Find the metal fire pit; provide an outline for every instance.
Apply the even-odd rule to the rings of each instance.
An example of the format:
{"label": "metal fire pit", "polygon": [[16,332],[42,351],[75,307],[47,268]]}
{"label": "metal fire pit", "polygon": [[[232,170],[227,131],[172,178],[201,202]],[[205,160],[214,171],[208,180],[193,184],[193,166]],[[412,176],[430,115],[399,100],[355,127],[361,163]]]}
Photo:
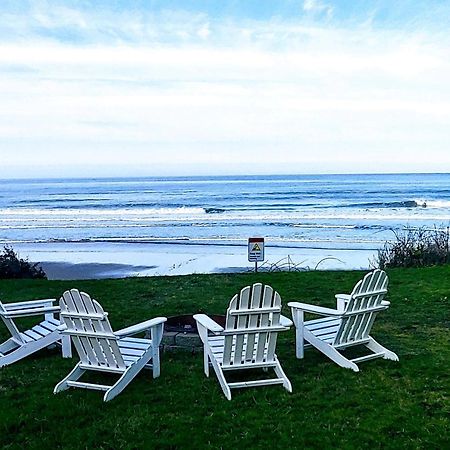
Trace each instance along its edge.
{"label": "metal fire pit", "polygon": [[[194,352],[203,348],[197,329],[195,320],[192,315],[177,315],[168,318],[164,325],[164,332],[162,342],[163,350],[182,349]],[[210,317],[219,324],[224,327],[225,325],[225,315],[211,315]]]}

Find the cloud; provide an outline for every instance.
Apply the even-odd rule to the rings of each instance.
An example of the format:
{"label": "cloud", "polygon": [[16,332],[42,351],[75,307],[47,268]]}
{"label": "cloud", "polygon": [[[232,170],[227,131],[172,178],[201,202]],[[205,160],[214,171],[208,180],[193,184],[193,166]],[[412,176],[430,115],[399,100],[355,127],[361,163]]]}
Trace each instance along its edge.
{"label": "cloud", "polygon": [[[97,173],[107,175],[113,170],[131,173],[196,173],[257,172],[450,170],[449,132],[450,112],[450,60],[449,31],[431,32],[425,29],[378,28],[366,20],[347,26],[274,17],[267,20],[217,18],[197,12],[175,11],[86,11],[67,7],[50,11],[48,3],[40,3],[30,16],[11,15],[9,24],[0,23],[0,33],[6,26],[15,27],[16,36],[0,40],[0,156],[3,167],[14,168],[14,177],[23,174],[26,167],[35,167],[40,174],[76,174],[82,166],[97,167]],[[313,12],[326,4],[312,2],[306,6]]]}
{"label": "cloud", "polygon": [[303,10],[308,13],[319,14],[324,14],[329,18],[331,18],[333,14],[333,7],[330,5],[320,1],[321,0],[304,0],[303,5]]}

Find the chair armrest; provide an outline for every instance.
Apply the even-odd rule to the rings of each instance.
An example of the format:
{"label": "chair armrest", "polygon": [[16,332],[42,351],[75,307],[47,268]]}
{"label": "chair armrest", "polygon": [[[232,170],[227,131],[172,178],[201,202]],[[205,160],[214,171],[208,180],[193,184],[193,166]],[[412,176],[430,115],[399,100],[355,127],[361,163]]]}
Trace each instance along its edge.
{"label": "chair armrest", "polygon": [[[3,305],[4,309],[8,312],[12,312],[18,310],[26,310],[36,308],[47,308],[54,307],[53,304],[57,299],[41,299],[43,300],[21,301],[23,302],[5,303]],[[56,306],[58,309],[60,307]]]}
{"label": "chair armrest", "polygon": [[289,302],[287,305],[293,309],[299,309],[305,312],[321,315],[326,316],[340,316],[343,314],[340,311],[333,309],[308,304],[296,302]]}
{"label": "chair armrest", "polygon": [[337,310],[345,310],[346,308],[347,303],[350,301],[351,297],[351,295],[347,294],[337,294],[335,295],[336,301]]}
{"label": "chair armrest", "polygon": [[53,307],[49,308],[44,308],[40,309],[38,308],[26,310],[20,310],[9,312],[4,313],[0,312],[0,315],[6,318],[28,317],[45,314],[52,312],[59,312],[61,308],[57,307]]}
{"label": "chair armrest", "polygon": [[382,306],[388,306],[390,305],[390,301],[384,300],[382,300],[381,303]]}
{"label": "chair armrest", "polygon": [[335,297],[337,299],[341,299],[345,301],[349,301],[351,297],[351,295],[349,294],[336,294]]}
{"label": "chair armrest", "polygon": [[216,334],[220,333],[224,331],[224,328],[218,324],[212,319],[206,315],[204,314],[196,314],[192,317],[196,320],[197,324]]}
{"label": "chair armrest", "polygon": [[25,301],[21,302],[7,303],[3,305],[5,312],[0,311],[0,315],[6,318],[11,318],[33,316],[56,312],[60,312],[60,307],[52,305],[57,299],[40,299],[42,300]]}
{"label": "chair armrest", "polygon": [[280,315],[280,324],[285,327],[288,328],[290,328],[293,324],[292,320],[282,315]]}
{"label": "chair armrest", "polygon": [[44,306],[49,306],[53,304],[56,300],[57,299],[38,299],[40,300],[23,301],[19,302],[7,303],[2,303],[6,310],[7,309],[14,308],[12,309],[23,308],[35,307]]}
{"label": "chair armrest", "polygon": [[114,332],[114,335],[118,337],[124,337],[133,335],[147,330],[158,325],[162,324],[167,321],[167,317],[158,317],[141,323],[122,329],[118,331]]}

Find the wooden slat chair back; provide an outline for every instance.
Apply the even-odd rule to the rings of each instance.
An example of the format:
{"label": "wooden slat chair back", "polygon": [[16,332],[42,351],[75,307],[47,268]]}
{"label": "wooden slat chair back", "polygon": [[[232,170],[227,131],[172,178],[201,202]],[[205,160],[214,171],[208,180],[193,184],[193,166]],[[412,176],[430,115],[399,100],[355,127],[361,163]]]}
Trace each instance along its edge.
{"label": "wooden slat chair back", "polygon": [[[333,309],[299,302],[289,302],[296,328],[296,355],[300,360],[304,355],[304,348],[311,345],[318,349],[339,365],[359,372],[357,363],[381,357],[387,359],[398,361],[398,355],[376,342],[370,334],[375,318],[379,312],[388,308],[390,303],[384,299],[387,292],[388,278],[384,271],[377,269],[367,274],[356,284],[350,295],[344,294],[336,294],[337,308]],[[349,359],[340,352],[353,345],[364,345],[371,353],[367,355]],[[304,312],[321,316],[322,318],[306,321],[304,319]]]}
{"label": "wooden slat chair back", "polygon": [[269,286],[258,284],[244,288],[232,298],[227,312],[226,319],[223,361],[223,368],[244,364],[272,362],[275,360],[275,351],[278,332],[286,329],[280,325],[281,303],[281,296]]}
{"label": "wooden slat chair back", "polygon": [[64,293],[60,301],[61,315],[62,323],[66,325],[68,335],[69,333],[83,365],[90,366],[94,369],[107,371],[116,370],[123,371],[126,367],[118,345],[118,339],[113,332],[107,316],[101,305],[87,294],[74,289]]}
{"label": "wooden slat chair back", "polygon": [[[213,367],[226,398],[231,401],[231,388],[237,388],[263,386],[281,384],[291,393],[292,386],[282,369],[275,352],[278,332],[288,330],[292,323],[289,319],[281,315],[281,296],[269,286],[257,283],[252,286],[247,286],[232,298],[227,311],[225,329],[203,313],[194,315],[201,340],[204,346],[204,374],[209,377],[209,364]],[[225,371],[257,368],[265,370],[273,369],[276,374],[276,378],[236,382],[228,382],[224,376]]]}
{"label": "wooden slat chair back", "polygon": [[363,340],[367,340],[376,316],[380,310],[387,309],[382,304],[384,298],[387,292],[388,284],[388,278],[385,272],[380,270],[376,270],[369,273],[361,280],[356,284],[345,307],[345,311],[341,319],[341,325],[333,344],[341,346]]}

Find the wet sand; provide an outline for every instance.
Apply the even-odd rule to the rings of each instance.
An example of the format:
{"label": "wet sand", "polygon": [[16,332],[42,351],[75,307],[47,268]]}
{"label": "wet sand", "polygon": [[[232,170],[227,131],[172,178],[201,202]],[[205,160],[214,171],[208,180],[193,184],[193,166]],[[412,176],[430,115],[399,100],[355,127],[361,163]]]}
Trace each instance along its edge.
{"label": "wet sand", "polygon": [[157,266],[136,266],[124,264],[104,263],[81,263],[53,262],[45,261],[40,264],[49,279],[57,280],[86,279],[115,278],[120,278],[130,276],[139,276],[144,271],[153,269]]}

